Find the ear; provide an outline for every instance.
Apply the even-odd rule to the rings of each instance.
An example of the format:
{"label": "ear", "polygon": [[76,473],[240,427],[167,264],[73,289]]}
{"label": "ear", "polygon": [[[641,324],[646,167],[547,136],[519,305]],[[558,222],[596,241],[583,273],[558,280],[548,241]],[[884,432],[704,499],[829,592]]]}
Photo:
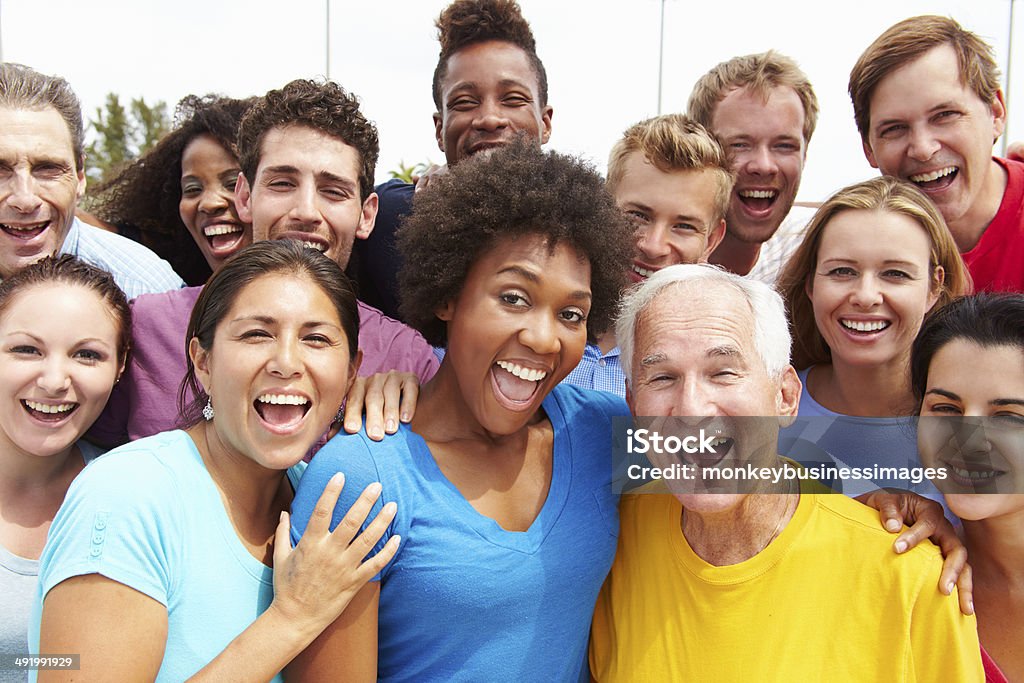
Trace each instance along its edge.
{"label": "ear", "polygon": [[778,393],[776,398],[777,414],[780,418],[780,424],[784,427],[793,423],[798,411],[802,387],[798,374],[792,365],[787,365],[779,379]]}
{"label": "ear", "polygon": [[804,287],[804,291],[806,296],[810,299],[813,295],[813,287],[814,271],[808,274],[805,280]]}
{"label": "ear", "polygon": [[195,371],[196,376],[207,395],[211,395],[211,376],[209,364],[210,359],[210,355],[208,351],[202,348],[197,337],[193,337],[189,343],[189,355],[192,361]]}
{"label": "ear", "polygon": [[873,152],[870,146],[867,141],[862,139],[862,148],[866,158],[871,167],[877,169],[879,168],[878,164],[875,159]]}
{"label": "ear", "polygon": [[246,223],[252,223],[251,196],[251,188],[243,172],[239,172],[236,182],[235,189],[236,209],[241,220]]}
{"label": "ear", "polygon": [[349,394],[356,378],[363,359],[363,354],[361,349],[358,349],[355,358],[350,362],[347,385],[345,391],[345,397]]}
{"label": "ear", "polygon": [[710,256],[721,242],[723,240],[726,230],[726,220],[722,218],[717,226],[710,232],[705,249],[698,262],[701,263],[707,263]]}
{"label": "ear", "polygon": [[1004,94],[1002,89],[998,89],[995,94],[995,98],[991,104],[991,108],[993,116],[994,136],[993,143],[1001,136],[1005,129],[1007,114]]}
{"label": "ear", "polygon": [[928,311],[930,312],[936,304],[941,294],[945,279],[944,267],[940,266],[936,266],[933,273],[928,302]]}
{"label": "ear", "polygon": [[454,301],[448,301],[441,307],[435,309],[435,314],[438,319],[445,322],[449,322],[452,320],[455,308],[455,304]]}
{"label": "ear", "polygon": [[547,144],[550,138],[552,130],[552,123],[553,109],[549,104],[543,108],[541,118],[542,127],[540,133],[540,139],[541,145]]}
{"label": "ear", "polygon": [[443,153],[445,153],[445,148],[443,134],[443,115],[439,112],[435,112],[433,115],[433,119],[435,127],[435,136],[439,150]]}
{"label": "ear", "polygon": [[626,379],[625,384],[625,399],[629,408],[631,414],[636,416],[636,412],[634,404],[634,399],[633,394],[631,388],[631,383],[629,379]]}
{"label": "ear", "polygon": [[84,164],[84,157],[81,165],[77,172],[77,180],[76,199],[81,200],[84,195],[87,185],[87,181]]}
{"label": "ear", "polygon": [[360,219],[356,229],[355,236],[358,239],[367,239],[372,232],[375,226],[375,219],[378,211],[379,201],[377,193],[373,192],[364,201],[362,205]]}

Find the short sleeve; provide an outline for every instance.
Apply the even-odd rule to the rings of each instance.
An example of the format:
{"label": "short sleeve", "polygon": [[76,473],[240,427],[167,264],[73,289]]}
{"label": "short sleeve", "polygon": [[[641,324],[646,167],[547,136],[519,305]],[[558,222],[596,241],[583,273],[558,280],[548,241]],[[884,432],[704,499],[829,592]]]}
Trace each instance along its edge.
{"label": "short sleeve", "polygon": [[[381,482],[385,489],[372,508],[362,529],[373,520],[393,494],[382,480],[372,453],[362,434],[348,435],[335,436],[315,455],[303,474],[291,507],[291,539],[293,546],[297,545],[305,532],[314,509],[328,482],[338,471],[345,475],[344,485],[333,513],[330,528],[333,531],[365,488],[371,483]],[[377,554],[394,532],[394,522],[375,546],[370,555]],[[390,442],[401,437],[389,436],[380,446],[386,450]],[[372,580],[380,580],[380,574]]]}
{"label": "short sleeve", "polygon": [[167,606],[175,579],[171,570],[180,551],[182,521],[180,505],[183,499],[173,476],[149,454],[129,448],[126,452],[114,452],[91,463],[74,482],[52,525],[40,562],[40,594],[43,598],[55,586],[65,580],[80,575],[99,574],[137,590]]}

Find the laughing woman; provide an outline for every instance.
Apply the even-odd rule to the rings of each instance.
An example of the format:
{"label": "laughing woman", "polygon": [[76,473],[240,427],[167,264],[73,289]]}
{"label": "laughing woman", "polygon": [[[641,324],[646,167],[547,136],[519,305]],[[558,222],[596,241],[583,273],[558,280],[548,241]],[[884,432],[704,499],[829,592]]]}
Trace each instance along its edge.
{"label": "laughing woman", "polygon": [[[104,406],[124,367],[131,324],[128,302],[110,274],[67,255],[41,260],[0,283],[0,372],[5,388],[4,407],[0,412],[0,595],[0,654],[29,653],[26,634],[35,590],[40,558],[50,525],[73,479],[102,451],[81,438]],[[26,673],[0,670],[0,681],[25,681]]]}
{"label": "laughing woman", "polygon": [[922,461],[930,467],[943,468],[949,475],[938,483],[953,511],[960,519],[974,574],[974,594],[986,679],[991,683],[1024,683],[1024,534],[1024,295],[981,295],[959,299],[943,309],[925,324],[913,346],[912,371],[914,393],[921,403],[918,439]]}
{"label": "laughing woman", "polygon": [[632,230],[592,170],[572,158],[543,152],[525,141],[461,163],[420,196],[399,240],[406,262],[402,283],[407,318],[430,342],[448,347],[438,374],[424,386],[411,426],[377,444],[360,435],[335,438],[314,458],[295,500],[293,538],[301,536],[327,481],[340,470],[349,482],[381,481],[385,499],[397,502],[399,512],[387,535],[402,535],[402,549],[373,582],[360,592],[344,615],[288,670],[311,680],[325,680],[339,670],[350,680],[578,680],[583,669],[593,605],[616,549],[617,516],[610,484],[611,416],[628,414],[625,404],[615,396],[558,384],[580,359],[589,334],[607,327],[632,253]]}
{"label": "laughing woman", "polygon": [[[323,255],[288,241],[260,243],[239,254],[216,273],[197,300],[188,328],[188,381],[199,399],[191,408],[192,427],[135,441],[100,458],[78,477],[54,520],[40,563],[39,596],[29,652],[81,652],[81,671],[40,671],[40,680],[214,680],[268,680],[342,612],[352,595],[380,568],[398,544],[393,539],[375,559],[359,564],[394,514],[389,505],[355,542],[346,530],[358,528],[379,491],[378,485],[354,497],[349,521],[334,535],[315,522],[303,543],[289,553],[287,514],[303,456],[333,419],[358,366],[356,299],[338,266]],[[329,516],[342,482],[332,478],[320,503]]]}
{"label": "laughing woman", "polygon": [[[790,313],[793,331],[793,362],[804,386],[796,426],[785,429],[783,438],[814,433],[813,442],[846,465],[864,468],[874,464],[905,468],[916,459],[916,443],[909,420],[915,405],[910,383],[910,346],[929,313],[970,290],[970,278],[940,213],[918,189],[891,177],[879,177],[842,189],[824,203],[809,224],[805,238],[783,272],[779,284]],[[874,486],[912,487],[904,480],[874,479]],[[920,491],[938,497],[928,481]],[[809,422],[804,418],[824,418]]]}

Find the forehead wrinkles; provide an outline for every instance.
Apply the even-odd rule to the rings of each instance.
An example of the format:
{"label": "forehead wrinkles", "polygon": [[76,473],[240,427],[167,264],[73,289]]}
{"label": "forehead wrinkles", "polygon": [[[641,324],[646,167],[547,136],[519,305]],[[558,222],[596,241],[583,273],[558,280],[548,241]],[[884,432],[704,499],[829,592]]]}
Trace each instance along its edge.
{"label": "forehead wrinkles", "polygon": [[[730,343],[743,351],[752,352],[753,338],[753,313],[742,294],[726,283],[683,283],[667,287],[643,310],[638,318],[636,340],[636,356],[640,358],[662,350],[671,358],[696,351],[701,355],[711,348]],[[708,338],[708,343],[702,348],[679,348],[680,337],[695,341],[699,337]]]}

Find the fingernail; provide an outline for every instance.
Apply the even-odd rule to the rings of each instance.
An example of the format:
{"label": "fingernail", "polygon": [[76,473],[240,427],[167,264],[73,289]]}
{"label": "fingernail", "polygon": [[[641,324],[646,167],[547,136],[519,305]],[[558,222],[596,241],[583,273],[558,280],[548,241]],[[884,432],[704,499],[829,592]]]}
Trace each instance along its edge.
{"label": "fingernail", "polygon": [[400,417],[400,420],[405,423],[406,423],[410,422],[412,418],[411,414],[407,412],[403,412]]}
{"label": "fingernail", "polygon": [[394,514],[397,509],[397,504],[393,502],[389,502],[383,507],[383,511],[387,514]]}
{"label": "fingernail", "polygon": [[397,429],[397,425],[393,419],[388,419],[386,425],[386,431],[389,433],[394,433]]}
{"label": "fingernail", "polygon": [[340,484],[343,480],[343,476],[344,476],[342,472],[337,472],[329,479],[329,484]]}
{"label": "fingernail", "polygon": [[950,582],[946,585],[947,593],[951,595],[954,588],[954,584],[953,582]]}
{"label": "fingernail", "polygon": [[974,614],[974,608],[973,601],[969,601],[968,605],[970,613],[973,614]]}
{"label": "fingernail", "polygon": [[381,431],[379,427],[374,427],[371,431],[370,436],[379,439],[383,437],[383,433]]}
{"label": "fingernail", "polygon": [[279,517],[279,522],[283,522],[285,518],[286,512],[283,510],[282,510]]}
{"label": "fingernail", "polygon": [[891,532],[898,532],[901,527],[900,523],[894,519],[888,519],[885,524],[887,530]]}
{"label": "fingernail", "polygon": [[371,496],[375,498],[379,496],[382,490],[382,486],[379,482],[375,482],[370,484],[367,489]]}
{"label": "fingernail", "polygon": [[907,543],[902,540],[895,542],[894,548],[897,553],[903,553],[907,548]]}

